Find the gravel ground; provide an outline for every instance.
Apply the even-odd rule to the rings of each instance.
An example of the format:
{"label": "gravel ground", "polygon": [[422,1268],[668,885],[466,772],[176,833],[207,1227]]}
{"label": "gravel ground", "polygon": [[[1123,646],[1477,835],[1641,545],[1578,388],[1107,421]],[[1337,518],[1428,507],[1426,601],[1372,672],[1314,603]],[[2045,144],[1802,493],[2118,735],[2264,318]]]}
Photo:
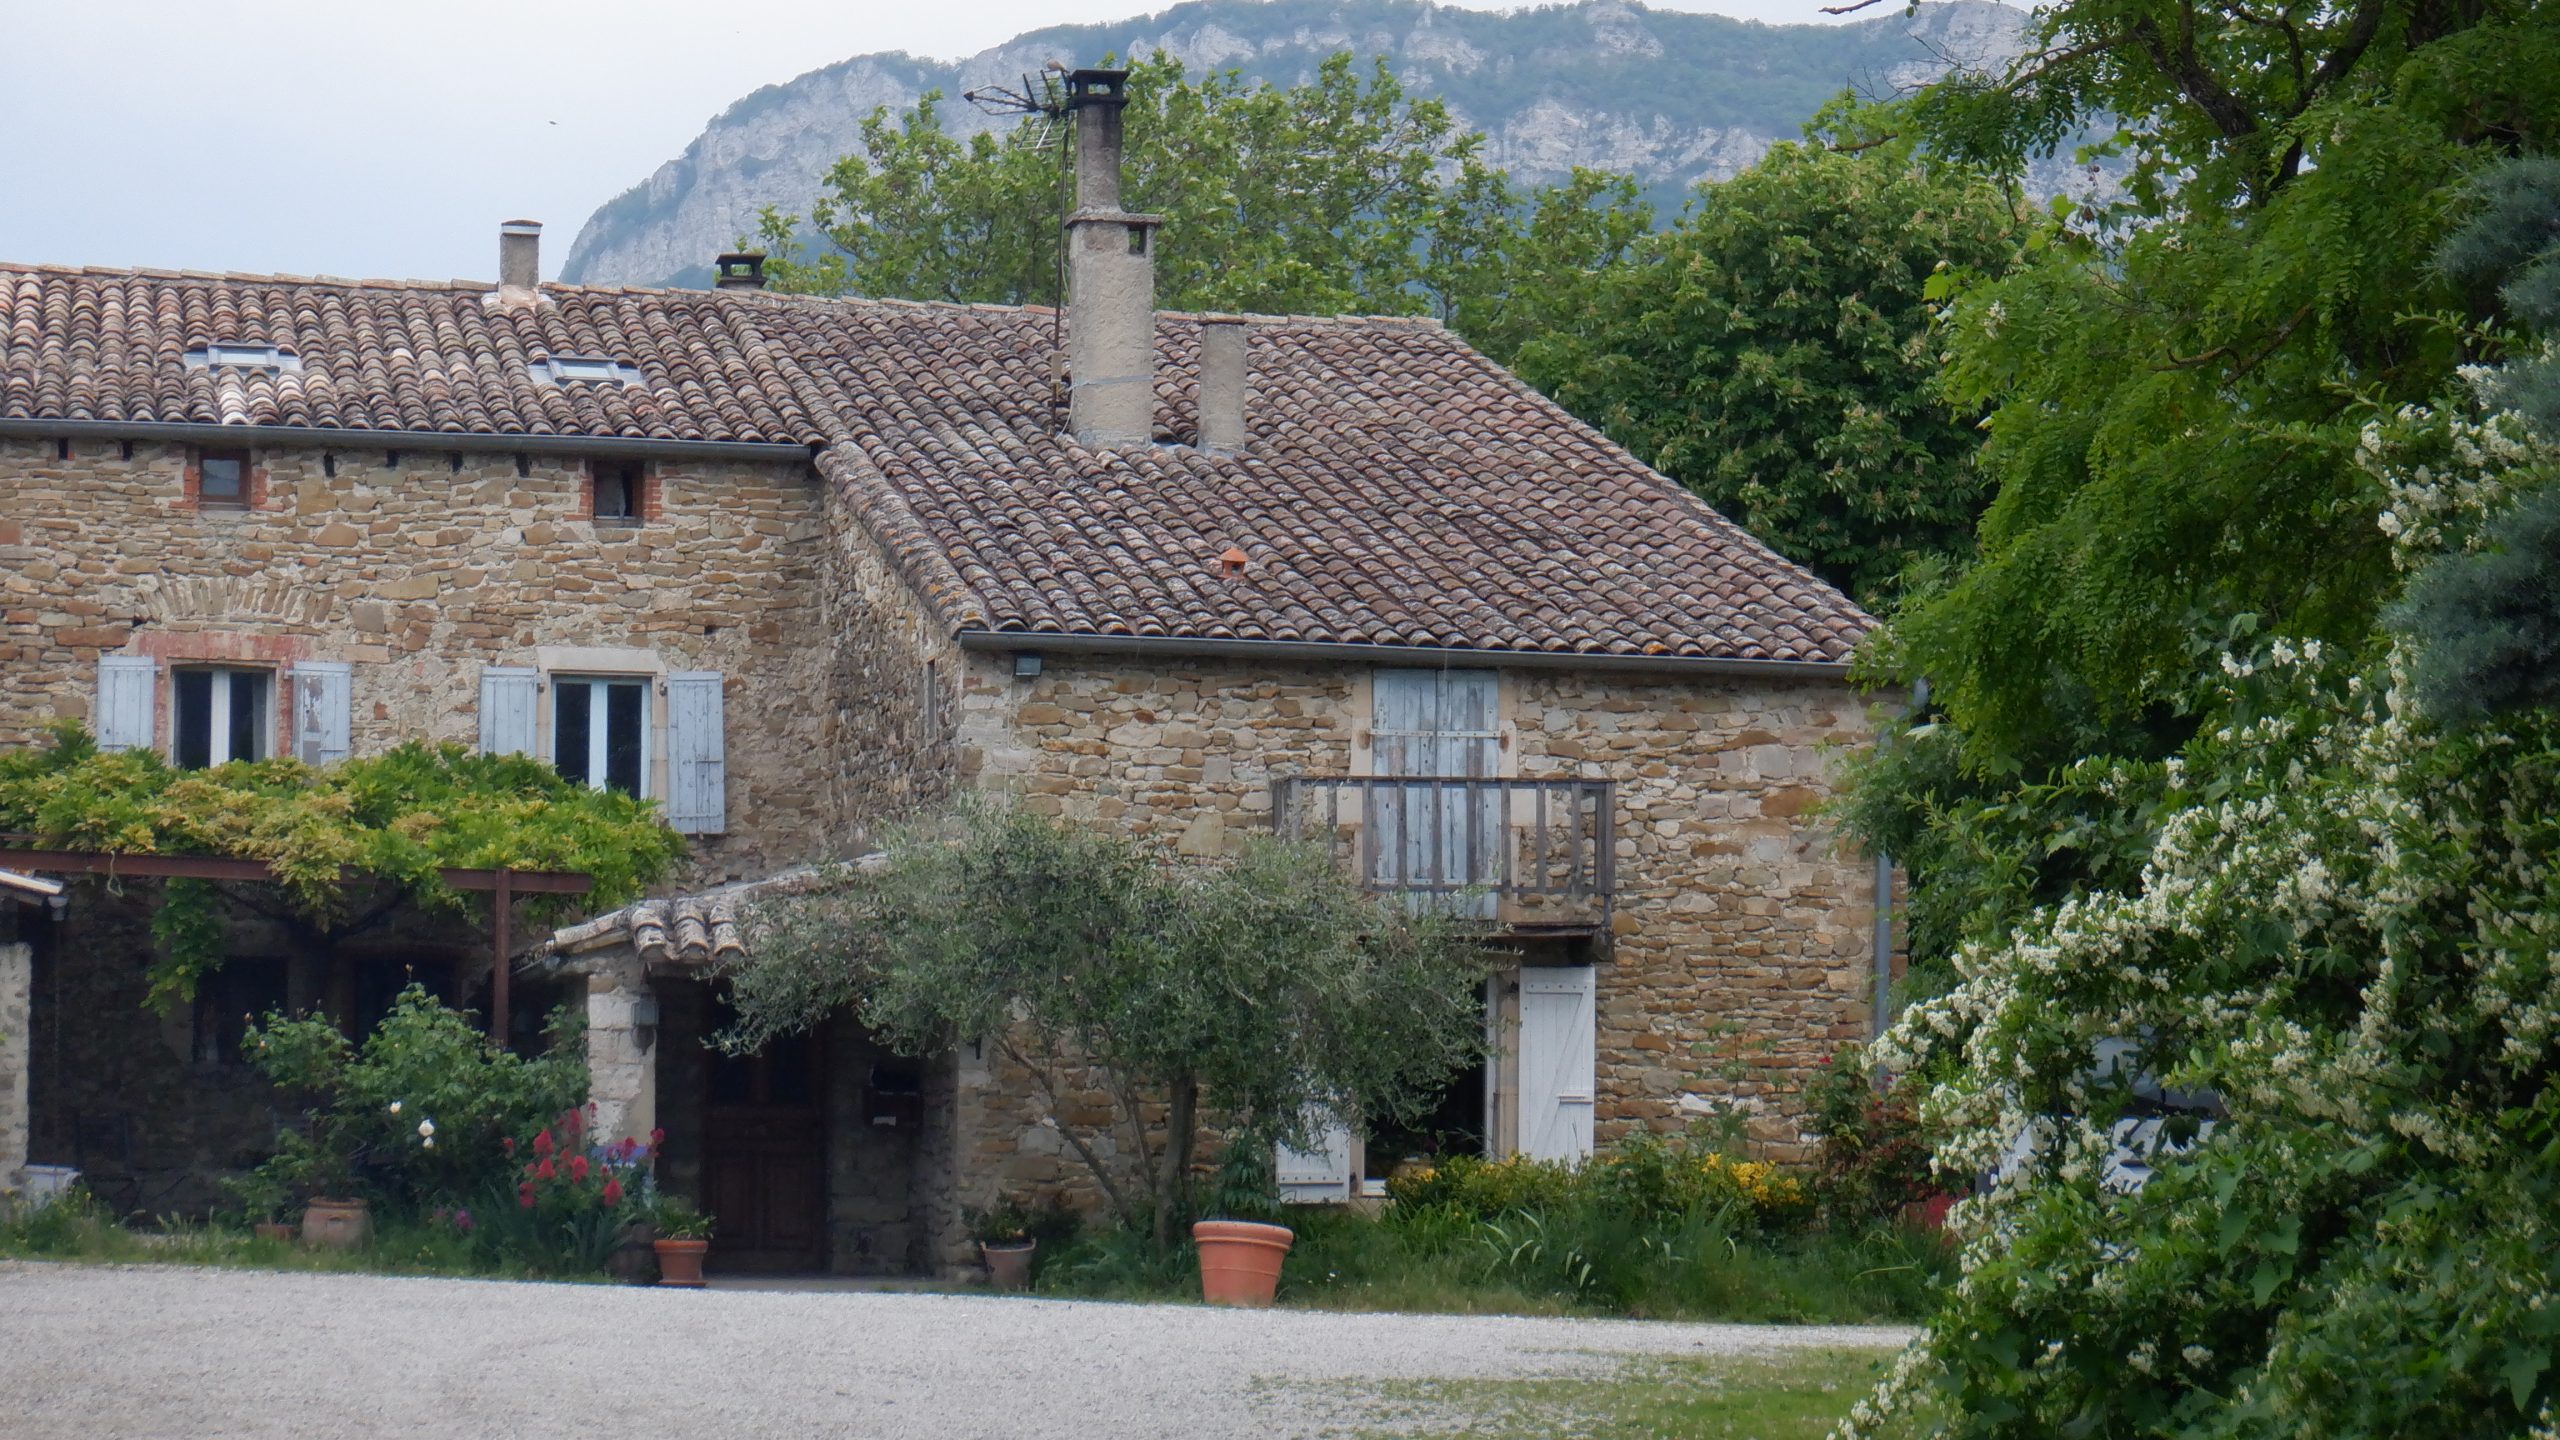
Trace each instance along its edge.
{"label": "gravel ground", "polygon": [[1736,1326],[1523,1318],[1239,1311],[908,1293],[680,1291],[439,1279],[0,1262],[0,1432],[12,1437],[649,1436],[1120,1437],[1319,1437],[1356,1416],[1351,1397],[1374,1381],[1591,1374],[1626,1356],[1772,1353],[1796,1348],[1898,1345],[1905,1332],[1884,1328]]}

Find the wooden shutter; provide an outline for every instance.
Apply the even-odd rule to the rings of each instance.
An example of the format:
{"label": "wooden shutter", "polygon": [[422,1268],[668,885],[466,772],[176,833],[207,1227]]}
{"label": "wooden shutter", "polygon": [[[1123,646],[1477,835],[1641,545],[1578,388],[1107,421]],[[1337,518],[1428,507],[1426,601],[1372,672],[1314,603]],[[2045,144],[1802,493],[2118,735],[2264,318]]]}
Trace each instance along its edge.
{"label": "wooden shutter", "polygon": [[351,731],[351,667],[345,662],[299,661],[293,667],[293,741],[297,757],[316,766],[344,760],[349,755]]}
{"label": "wooden shutter", "polygon": [[[1379,669],[1373,676],[1372,766],[1378,775],[1425,777],[1490,777],[1500,774],[1499,676],[1492,670],[1398,669]],[[1372,882],[1384,888],[1490,885],[1500,881],[1501,797],[1497,789],[1415,785],[1374,790],[1370,823],[1377,827]],[[1496,897],[1488,891],[1463,908],[1488,917]]]}
{"label": "wooden shutter", "polygon": [[1595,971],[1591,966],[1523,968],[1521,981],[1518,1065],[1520,1083],[1519,1152],[1534,1159],[1573,1161],[1589,1156],[1594,1142],[1596,1012]]}
{"label": "wooden shutter", "polygon": [[99,662],[94,734],[102,750],[149,749],[154,745],[157,662],[147,656],[105,656]]}
{"label": "wooden shutter", "polygon": [[670,793],[666,810],[669,826],[682,834],[717,834],[725,831],[725,776],[723,686],[719,672],[674,672],[668,676],[669,714],[668,745]]}
{"label": "wooden shutter", "polygon": [[483,754],[537,753],[538,676],[534,668],[486,666],[481,670],[480,715],[480,748]]}
{"label": "wooden shutter", "polygon": [[1301,1151],[1283,1144],[1275,1148],[1275,1178],[1281,1198],[1287,1203],[1339,1203],[1352,1198],[1352,1137],[1348,1125],[1328,1110],[1319,1118],[1312,1149]]}

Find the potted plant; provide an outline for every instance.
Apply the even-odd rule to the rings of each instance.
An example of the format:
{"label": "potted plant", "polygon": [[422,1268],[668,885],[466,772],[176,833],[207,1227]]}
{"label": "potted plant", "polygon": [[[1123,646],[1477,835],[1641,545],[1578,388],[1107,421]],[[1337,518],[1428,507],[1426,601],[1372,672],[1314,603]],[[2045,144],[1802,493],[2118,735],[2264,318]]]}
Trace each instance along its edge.
{"label": "potted plant", "polygon": [[716,1221],[681,1197],[662,1197],[653,1220],[659,1238],[652,1241],[660,1272],[659,1285],[681,1288],[703,1288],[703,1264]]}
{"label": "potted plant", "polygon": [[1037,1241],[1030,1231],[1030,1221],[1023,1211],[1009,1201],[1001,1201],[987,1210],[967,1210],[966,1217],[972,1238],[978,1243],[993,1289],[1021,1291],[1030,1289],[1032,1267]]}
{"label": "potted plant", "polygon": [[255,1239],[289,1244],[295,1237],[295,1227],[284,1218],[289,1204],[289,1195],[285,1185],[260,1169],[224,1182],[240,1200],[243,1214]]}
{"label": "potted plant", "polygon": [[1232,1138],[1221,1153],[1214,1184],[1212,1218],[1200,1220],[1191,1227],[1200,1269],[1203,1298],[1207,1303],[1243,1307],[1267,1307],[1273,1303],[1284,1259],[1294,1242],[1294,1231],[1277,1223],[1278,1195],[1270,1139],[1249,1129]]}

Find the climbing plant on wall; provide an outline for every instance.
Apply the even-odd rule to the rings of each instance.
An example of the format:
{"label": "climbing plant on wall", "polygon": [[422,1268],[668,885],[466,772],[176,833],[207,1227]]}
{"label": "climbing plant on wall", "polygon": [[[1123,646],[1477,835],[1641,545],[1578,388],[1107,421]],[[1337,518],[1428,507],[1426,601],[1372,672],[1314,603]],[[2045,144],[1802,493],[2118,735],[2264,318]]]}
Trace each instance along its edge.
{"label": "climbing plant on wall", "polygon": [[[575,785],[531,757],[475,755],[459,745],[403,744],[383,753],[319,768],[288,757],[181,771],[148,750],[104,751],[78,726],[65,726],[44,746],[0,751],[0,834],[24,836],[39,846],[135,855],[199,855],[266,861],[294,914],[322,924],[343,916],[359,881],[430,907],[457,909],[463,900],[439,878],[443,867],[578,871],[593,877],[593,891],[578,903],[611,906],[638,895],[681,855],[684,843],[645,800]],[[215,886],[171,881],[153,928],[162,953],[151,980],[154,1005],[184,1001],[221,957]]]}

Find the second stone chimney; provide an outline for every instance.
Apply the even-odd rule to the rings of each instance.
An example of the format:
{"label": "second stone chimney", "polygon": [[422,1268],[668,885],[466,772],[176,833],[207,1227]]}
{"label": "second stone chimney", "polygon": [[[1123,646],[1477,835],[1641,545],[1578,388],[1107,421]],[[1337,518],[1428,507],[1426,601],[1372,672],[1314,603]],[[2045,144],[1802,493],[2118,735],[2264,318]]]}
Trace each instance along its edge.
{"label": "second stone chimney", "polygon": [[529,220],[511,220],[503,223],[500,230],[499,287],[496,299],[502,305],[532,304],[539,300],[539,242],[542,224]]}
{"label": "second stone chimney", "polygon": [[1246,442],[1246,408],[1248,323],[1239,318],[1216,316],[1203,318],[1200,331],[1197,445],[1217,455],[1241,452]]}
{"label": "second stone chimney", "polygon": [[1153,233],[1162,218],[1122,210],[1122,110],[1126,103],[1127,70],[1080,69],[1069,74],[1067,107],[1074,115],[1076,135],[1076,206],[1065,222],[1068,278],[1067,309],[1070,431],[1087,446],[1145,444],[1152,438],[1154,361]]}

